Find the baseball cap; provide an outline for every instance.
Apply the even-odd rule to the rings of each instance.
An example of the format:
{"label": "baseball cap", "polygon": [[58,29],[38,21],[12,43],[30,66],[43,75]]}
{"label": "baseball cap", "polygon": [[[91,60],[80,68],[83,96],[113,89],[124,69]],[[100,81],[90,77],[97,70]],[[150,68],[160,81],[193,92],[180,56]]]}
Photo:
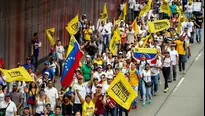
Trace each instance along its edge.
{"label": "baseball cap", "polygon": [[102,88],[102,84],[97,84],[97,88],[98,87]]}
{"label": "baseball cap", "polygon": [[90,58],[90,55],[86,55],[86,58]]}
{"label": "baseball cap", "polygon": [[113,77],[112,76],[108,76],[107,79],[113,79]]}
{"label": "baseball cap", "polygon": [[43,64],[47,65],[50,65],[50,63],[48,61]]}
{"label": "baseball cap", "polygon": [[102,66],[100,65],[96,68],[102,68]]}
{"label": "baseball cap", "polygon": [[29,109],[29,106],[25,106],[24,109]]}
{"label": "baseball cap", "polygon": [[100,77],[100,78],[104,77],[105,79],[105,74],[101,74]]}
{"label": "baseball cap", "polygon": [[49,72],[45,72],[44,75],[48,75],[49,77]]}
{"label": "baseball cap", "polygon": [[78,81],[79,79],[83,79],[83,76],[82,75],[78,75],[77,77]]}
{"label": "baseball cap", "polygon": [[10,97],[10,93],[8,93],[4,96],[6,97]]}
{"label": "baseball cap", "polygon": [[175,44],[171,44],[171,47],[175,47],[177,45]]}
{"label": "baseball cap", "polygon": [[88,92],[85,97],[86,98],[87,97],[91,97],[91,96]]}
{"label": "baseball cap", "polygon": [[13,86],[17,86],[17,83],[15,82],[14,81]]}
{"label": "baseball cap", "polygon": [[111,63],[107,63],[107,65],[111,65]]}
{"label": "baseball cap", "polygon": [[47,105],[51,105],[50,102],[47,102],[46,105],[47,107]]}
{"label": "baseball cap", "polygon": [[120,52],[118,53],[121,55],[124,53]]}
{"label": "baseball cap", "polygon": [[29,57],[27,57],[26,60],[31,60],[31,58]]}
{"label": "baseball cap", "polygon": [[98,80],[98,78],[96,77],[94,77],[93,80]]}

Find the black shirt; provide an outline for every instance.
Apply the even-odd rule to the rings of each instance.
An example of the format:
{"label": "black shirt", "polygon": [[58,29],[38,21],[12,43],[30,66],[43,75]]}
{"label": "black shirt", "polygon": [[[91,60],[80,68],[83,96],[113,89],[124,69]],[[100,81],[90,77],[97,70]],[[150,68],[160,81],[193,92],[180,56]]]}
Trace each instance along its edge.
{"label": "black shirt", "polygon": [[[195,27],[198,28],[202,28],[203,18],[201,17],[202,18],[197,17],[195,21],[196,22]],[[196,24],[197,24],[197,25],[196,26]]]}

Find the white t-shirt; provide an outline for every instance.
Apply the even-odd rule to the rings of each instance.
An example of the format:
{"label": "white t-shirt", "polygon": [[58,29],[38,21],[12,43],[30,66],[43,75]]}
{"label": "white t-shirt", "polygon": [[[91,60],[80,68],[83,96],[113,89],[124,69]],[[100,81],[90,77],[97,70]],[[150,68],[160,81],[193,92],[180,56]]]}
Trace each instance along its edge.
{"label": "white t-shirt", "polygon": [[63,60],[63,55],[65,51],[63,46],[56,46],[56,51],[58,59]]}
{"label": "white t-shirt", "polygon": [[[6,113],[5,116],[14,116],[14,113],[17,112],[17,108],[15,104],[13,101],[11,101],[11,100],[9,101],[10,104],[9,104],[9,107],[8,104],[7,105],[5,101],[0,102],[0,108],[6,108],[7,107],[7,109],[6,109]],[[8,107],[7,106],[8,106]]]}
{"label": "white t-shirt", "polygon": [[54,111],[56,103],[56,99],[60,98],[59,97],[57,89],[55,87],[49,88],[47,87],[43,90],[45,90],[45,94],[47,95],[51,104],[51,110]]}
{"label": "white t-shirt", "polygon": [[109,70],[111,71],[106,71],[106,76],[113,76],[114,74],[113,70]]}
{"label": "white t-shirt", "polygon": [[130,0],[128,1],[129,5],[129,9],[133,9],[134,8],[135,0]]}
{"label": "white t-shirt", "polygon": [[4,98],[5,96],[3,92],[1,93],[0,94],[0,102],[4,101]]}
{"label": "white t-shirt", "polygon": [[103,74],[107,75],[106,74],[105,72],[98,73],[100,72],[95,72],[93,75],[93,77],[98,78],[98,82],[102,81],[101,80],[100,76]]}
{"label": "white t-shirt", "polygon": [[185,5],[186,11],[186,12],[191,13],[193,12],[193,5]]}
{"label": "white t-shirt", "polygon": [[181,32],[183,32],[185,27],[187,27],[187,22],[182,22],[181,25]]}
{"label": "white t-shirt", "polygon": [[192,21],[191,22],[187,22],[188,31],[191,33],[193,31],[192,27],[193,29],[194,23]]}
{"label": "white t-shirt", "polygon": [[[188,30],[187,35],[185,33],[183,33],[183,30],[182,33],[180,34],[180,36],[185,36],[185,40],[189,44],[189,37],[191,37],[191,33]],[[185,35],[186,35],[186,36]]]}
{"label": "white t-shirt", "polygon": [[122,11],[124,6],[124,4],[120,4],[120,11]]}
{"label": "white t-shirt", "polygon": [[134,11],[139,11],[140,4],[136,3],[134,5]]}
{"label": "white t-shirt", "polygon": [[87,85],[88,87],[88,82],[86,82],[82,84],[81,85],[77,83],[78,84],[74,84],[72,88],[72,92],[75,92],[75,99],[74,103],[77,104],[81,104],[81,103],[77,95],[76,90],[77,88],[79,91],[79,93],[84,100],[87,92],[86,89]]}
{"label": "white t-shirt", "polygon": [[176,61],[177,61],[176,57],[179,56],[177,51],[175,50],[171,51],[170,52],[170,56],[172,63],[172,65],[176,65]]}
{"label": "white t-shirt", "polygon": [[106,25],[102,26],[99,26],[98,32],[102,34],[100,35],[106,35],[107,34],[106,31],[110,31],[109,30]]}
{"label": "white t-shirt", "polygon": [[142,73],[145,68],[145,66],[146,62],[150,64],[151,64],[151,60],[143,61],[140,62],[140,60],[137,60],[137,64],[139,64],[139,71],[142,77]]}
{"label": "white t-shirt", "polygon": [[[154,76],[155,76],[159,74],[161,72],[159,70],[161,69],[154,68],[153,67],[151,68],[152,72],[153,72],[155,73],[151,75]],[[151,66],[154,66],[161,67],[162,63],[161,60],[157,60],[156,62],[157,63]]]}
{"label": "white t-shirt", "polygon": [[163,65],[163,67],[170,67],[171,58],[170,57],[168,58],[164,58]]}
{"label": "white t-shirt", "polygon": [[151,70],[145,71],[147,70],[143,70],[142,74],[145,76],[143,78],[145,82],[151,82]]}
{"label": "white t-shirt", "polygon": [[104,84],[103,84],[102,88],[102,92],[103,94],[106,93],[106,92],[110,85],[106,83]]}
{"label": "white t-shirt", "polygon": [[162,45],[163,38],[160,34],[160,36],[154,35],[154,39],[158,41],[160,43],[157,45]]}

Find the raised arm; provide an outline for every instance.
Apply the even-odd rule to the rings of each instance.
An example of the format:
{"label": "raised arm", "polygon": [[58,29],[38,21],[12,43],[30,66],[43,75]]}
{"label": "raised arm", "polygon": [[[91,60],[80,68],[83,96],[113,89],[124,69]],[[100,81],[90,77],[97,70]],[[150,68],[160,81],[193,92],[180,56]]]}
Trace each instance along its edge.
{"label": "raised arm", "polygon": [[79,91],[80,90],[76,89],[76,93],[82,105],[84,103],[85,101],[79,93]]}

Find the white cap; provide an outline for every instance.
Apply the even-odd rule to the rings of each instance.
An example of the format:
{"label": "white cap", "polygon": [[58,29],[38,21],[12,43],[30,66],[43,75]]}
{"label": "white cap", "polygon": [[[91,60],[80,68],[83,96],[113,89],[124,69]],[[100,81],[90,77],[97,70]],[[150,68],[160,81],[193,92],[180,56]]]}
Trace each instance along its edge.
{"label": "white cap", "polygon": [[86,58],[90,58],[90,55],[86,55]]}
{"label": "white cap", "polygon": [[106,78],[109,79],[113,79],[113,76],[110,75]]}
{"label": "white cap", "polygon": [[101,87],[102,89],[102,84],[97,84],[97,87]]}
{"label": "white cap", "polygon": [[49,72],[45,72],[44,74],[45,76],[45,74],[49,76]]}

